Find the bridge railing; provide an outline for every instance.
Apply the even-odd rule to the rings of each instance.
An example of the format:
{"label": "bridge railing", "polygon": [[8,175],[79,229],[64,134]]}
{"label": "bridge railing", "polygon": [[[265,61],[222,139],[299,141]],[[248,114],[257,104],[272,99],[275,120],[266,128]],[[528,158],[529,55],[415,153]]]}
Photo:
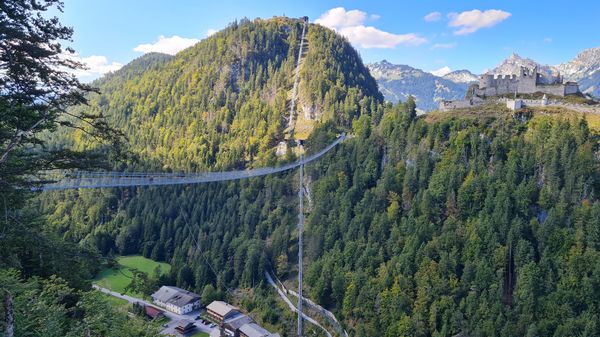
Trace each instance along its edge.
{"label": "bridge railing", "polygon": [[162,185],[192,184],[243,179],[267,175],[286,171],[308,163],[321,157],[345,139],[346,135],[343,133],[333,142],[318,152],[297,161],[280,166],[274,167],[268,167],[246,170],[211,172],[189,173],[159,173],[125,172],[64,171],[59,171],[49,172],[43,180],[51,183],[42,184],[37,190],[54,190],[88,188],[116,187],[139,186]]}

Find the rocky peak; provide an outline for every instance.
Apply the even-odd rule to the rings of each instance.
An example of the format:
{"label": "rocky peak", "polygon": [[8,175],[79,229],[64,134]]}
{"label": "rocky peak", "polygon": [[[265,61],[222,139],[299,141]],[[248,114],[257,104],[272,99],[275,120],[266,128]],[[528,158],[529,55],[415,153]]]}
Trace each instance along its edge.
{"label": "rocky peak", "polygon": [[479,77],[468,70],[462,69],[464,70],[459,70],[453,71],[443,76],[446,79],[452,81],[456,83],[468,83],[477,82],[479,79]]}
{"label": "rocky peak", "polygon": [[577,55],[574,59],[568,62],[557,65],[556,68],[560,70],[567,80],[578,81],[588,76],[592,76],[600,70],[600,47],[596,47],[585,50]]}

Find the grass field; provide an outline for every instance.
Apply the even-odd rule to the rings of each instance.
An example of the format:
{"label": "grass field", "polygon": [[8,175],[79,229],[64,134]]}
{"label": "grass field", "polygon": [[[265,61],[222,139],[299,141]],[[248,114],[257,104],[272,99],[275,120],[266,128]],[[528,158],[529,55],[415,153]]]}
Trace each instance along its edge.
{"label": "grass field", "polygon": [[535,112],[535,118],[546,118],[544,117],[555,118],[565,120],[577,121],[585,116],[589,129],[600,133],[600,115],[591,113],[586,114],[563,108],[555,107],[538,107],[532,110]]}
{"label": "grass field", "polygon": [[132,269],[147,273],[148,275],[152,276],[157,266],[160,266],[162,274],[167,274],[170,270],[170,265],[166,263],[158,262],[137,255],[135,256],[126,256],[118,257],[117,260],[120,266],[118,269],[106,268],[100,272],[94,281],[98,286],[112,290],[121,293],[125,293],[129,295],[139,297],[141,294],[125,292],[125,289],[131,281],[132,275]]}
{"label": "grass field", "polygon": [[[426,122],[431,124],[443,120],[452,118],[471,119],[494,118],[509,118],[514,112],[507,109],[506,106],[499,104],[491,104],[478,107],[465,109],[457,109],[445,112],[435,111],[428,113],[423,117]],[[600,114],[588,113],[584,113],[571,110],[567,108],[551,106],[541,107],[526,108],[531,111],[534,119],[552,118],[577,122],[585,116],[590,130],[600,133]]]}
{"label": "grass field", "polygon": [[102,294],[103,296],[111,306],[123,312],[127,312],[130,306],[129,302],[125,300],[111,296],[106,294]]}

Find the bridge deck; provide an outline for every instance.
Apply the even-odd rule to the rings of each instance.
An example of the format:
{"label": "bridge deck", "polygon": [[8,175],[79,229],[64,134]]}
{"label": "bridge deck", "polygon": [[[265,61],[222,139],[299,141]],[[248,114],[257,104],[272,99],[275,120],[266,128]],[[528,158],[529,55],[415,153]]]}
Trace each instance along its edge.
{"label": "bridge deck", "polygon": [[336,140],[320,151],[295,162],[277,167],[266,167],[254,169],[220,172],[188,173],[155,173],[101,172],[89,172],[85,171],[75,172],[59,172],[55,182],[41,186],[37,190],[59,190],[70,189],[93,188],[167,185],[192,184],[232,180],[242,179],[267,175],[290,170],[308,163],[321,157],[346,138],[345,133],[336,139]]}

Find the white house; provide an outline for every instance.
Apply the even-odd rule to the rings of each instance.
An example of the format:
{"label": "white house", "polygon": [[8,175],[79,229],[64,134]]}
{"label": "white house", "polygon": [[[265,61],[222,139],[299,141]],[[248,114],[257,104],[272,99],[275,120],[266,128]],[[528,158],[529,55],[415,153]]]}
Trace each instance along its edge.
{"label": "white house", "polygon": [[154,303],[172,312],[179,314],[186,314],[200,307],[200,296],[194,293],[177,287],[169,286],[163,286],[151,296]]}

